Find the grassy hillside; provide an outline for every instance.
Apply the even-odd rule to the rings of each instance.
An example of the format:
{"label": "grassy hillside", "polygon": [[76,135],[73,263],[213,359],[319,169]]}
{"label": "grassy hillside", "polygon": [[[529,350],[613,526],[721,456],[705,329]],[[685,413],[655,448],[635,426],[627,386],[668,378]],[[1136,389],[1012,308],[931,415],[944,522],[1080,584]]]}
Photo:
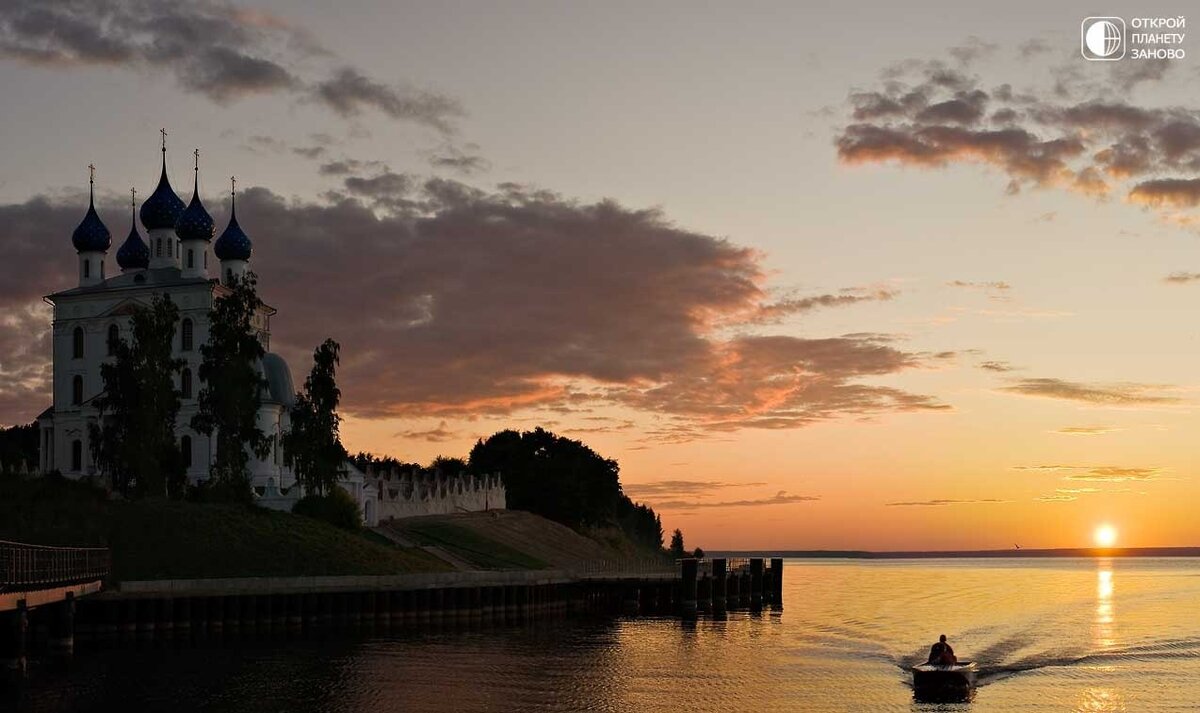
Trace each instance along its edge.
{"label": "grassy hillside", "polygon": [[549,567],[575,570],[586,563],[602,560],[623,560],[643,556],[616,530],[603,532],[601,541],[582,535],[567,527],[531,513],[516,511],[491,511],[410,518],[388,522],[383,525],[419,544],[435,545],[482,569],[535,569]]}
{"label": "grassy hillside", "polygon": [[369,536],[348,532],[309,518],[247,506],[207,504],[148,499],[128,502],[106,500],[101,493],[81,484],[54,479],[21,480],[0,477],[0,539],[43,544],[78,545],[101,544],[112,547],[114,576],[119,580],[255,576],[374,575],[447,570],[448,565],[418,549],[396,547]]}

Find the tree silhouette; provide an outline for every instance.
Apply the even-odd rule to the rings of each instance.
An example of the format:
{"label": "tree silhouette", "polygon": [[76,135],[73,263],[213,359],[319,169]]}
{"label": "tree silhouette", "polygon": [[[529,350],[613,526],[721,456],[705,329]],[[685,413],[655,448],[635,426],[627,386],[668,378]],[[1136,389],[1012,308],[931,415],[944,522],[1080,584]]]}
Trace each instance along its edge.
{"label": "tree silhouette", "polygon": [[304,390],[296,395],[296,402],[290,411],[291,428],[282,438],[285,462],[290,466],[307,493],[328,494],[340,478],[347,453],[340,440],[339,429],[341,419],[337,412],[341,394],[336,384],[336,368],[339,363],[340,345],[332,339],[327,339],[314,352],[312,370],[304,385]]}
{"label": "tree silhouette", "polygon": [[88,426],[93,457],[100,471],[110,476],[113,488],[127,495],[169,494],[182,492],[183,462],[174,434],[180,403],[174,380],[186,362],[173,356],[174,334],[180,311],[169,297],[155,295],[149,307],[136,307],[130,321],[132,339],[128,342],[118,336],[109,345],[113,359],[100,365],[103,392],[92,401],[99,412],[99,422]]}
{"label": "tree silhouette", "polygon": [[26,468],[35,470],[38,466],[39,456],[39,437],[40,431],[36,421],[29,424],[12,426],[7,428],[0,428],[0,472],[9,473],[17,473]]}
{"label": "tree silhouette", "polygon": [[261,389],[267,384],[257,367],[265,352],[254,324],[254,319],[263,305],[256,292],[256,277],[249,272],[243,279],[233,275],[227,292],[215,300],[209,314],[209,340],[200,348],[202,359],[198,372],[202,385],[197,398],[198,411],[191,421],[192,428],[211,437],[216,433],[216,456],[211,468],[214,495],[221,499],[250,500],[251,494],[247,466],[251,453],[262,459],[269,453],[271,441],[257,426],[257,416],[261,403]]}
{"label": "tree silhouette", "polygon": [[583,526],[618,526],[635,544],[648,549],[661,550],[663,533],[660,519],[650,507],[632,502],[620,489],[618,462],[601,456],[581,442],[558,436],[541,428],[521,433],[514,430],[501,431],[475,444],[468,461],[470,471],[477,474],[499,473],[506,487],[508,508],[527,510],[575,528]]}
{"label": "tree silhouette", "polygon": [[616,461],[601,457],[581,442],[558,436],[541,428],[521,433],[513,430],[501,431],[473,446],[468,463],[474,473],[500,473],[505,481],[509,508],[530,511],[573,527],[610,524],[616,521],[616,504],[621,495],[619,480],[619,467]]}
{"label": "tree silhouette", "polygon": [[672,534],[670,544],[668,551],[671,556],[677,559],[686,557],[687,553],[685,548],[683,535],[680,529],[675,529]]}

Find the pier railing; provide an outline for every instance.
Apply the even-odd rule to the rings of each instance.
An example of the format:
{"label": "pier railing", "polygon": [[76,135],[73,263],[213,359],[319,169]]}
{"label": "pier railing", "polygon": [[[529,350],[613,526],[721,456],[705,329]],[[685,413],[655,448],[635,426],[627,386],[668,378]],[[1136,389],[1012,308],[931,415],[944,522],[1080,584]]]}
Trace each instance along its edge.
{"label": "pier railing", "polygon": [[677,572],[677,563],[660,558],[633,558],[631,559],[603,559],[587,561],[574,570],[579,574],[586,575],[615,575],[664,574]]}
{"label": "pier railing", "polygon": [[43,589],[58,585],[105,579],[110,572],[110,551],[106,548],[72,547],[59,547],[28,544],[0,540],[0,592]]}

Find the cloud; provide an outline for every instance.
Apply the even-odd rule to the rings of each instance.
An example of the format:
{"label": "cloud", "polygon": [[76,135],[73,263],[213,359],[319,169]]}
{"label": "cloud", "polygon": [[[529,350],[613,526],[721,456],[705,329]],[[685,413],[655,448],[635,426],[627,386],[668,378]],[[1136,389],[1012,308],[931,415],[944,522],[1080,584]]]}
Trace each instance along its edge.
{"label": "cloud", "polygon": [[316,84],[313,90],[314,97],[340,115],[348,117],[359,115],[365,109],[375,109],[392,118],[407,120],[426,125],[445,133],[453,133],[452,120],[462,117],[465,113],[458,100],[433,92],[408,88],[397,88],[372,80],[353,67],[340,67],[327,79]]}
{"label": "cloud", "polygon": [[249,151],[259,153],[259,152],[282,153],[288,149],[288,143],[276,137],[265,135],[252,135],[247,137],[242,147]]}
{"label": "cloud", "polygon": [[965,500],[953,499],[932,499],[934,500],[891,502],[884,504],[889,507],[938,507],[958,505],[987,504],[1002,504],[1011,502],[1011,501],[999,499],[969,499]]}
{"label": "cloud", "polygon": [[[239,220],[254,241],[253,269],[260,275],[260,294],[280,312],[273,321],[272,345],[298,370],[306,369],[313,346],[332,336],[344,346],[339,378],[345,413],[365,417],[447,417],[470,414],[508,414],[533,407],[582,409],[617,404],[658,415],[656,427],[684,439],[743,428],[794,428],[829,419],[950,408],[934,398],[886,383],[899,373],[928,367],[935,357],[906,351],[894,338],[871,334],[832,336],[761,336],[729,325],[750,324],[771,301],[760,252],[717,237],[675,226],[660,210],[627,208],[613,201],[581,203],[547,191],[506,184],[491,193],[453,181],[389,173],[349,176],[322,201],[287,199],[264,188],[249,188],[238,196]],[[69,236],[87,201],[76,196],[0,206],[0,235],[8,258],[0,264],[0,308],[7,314],[33,309],[25,324],[0,322],[0,362],[12,420],[29,419],[50,401],[44,382],[31,386],[30,376],[7,378],[16,362],[33,374],[46,373],[49,349],[32,344],[29,335],[50,328],[40,296],[77,283]],[[122,235],[128,220],[122,201],[101,196],[100,211],[115,235]],[[218,226],[225,222],[224,201],[210,201]]]}
{"label": "cloud", "polygon": [[1058,399],[1104,406],[1133,406],[1174,404],[1183,401],[1178,397],[1163,392],[1174,387],[1168,385],[1129,383],[1108,384],[1104,385],[1075,382],[1054,378],[1028,378],[1019,381],[1011,386],[1001,387],[1001,391],[1027,396]]}
{"label": "cloud", "polygon": [[978,367],[983,370],[1001,373],[1011,372],[1016,369],[1009,362],[993,360],[979,362]]}
{"label": "cloud", "polygon": [[[961,69],[971,54],[952,49],[953,63],[936,60],[907,62],[885,71],[878,87],[849,94],[848,117],[834,138],[839,158],[845,164],[890,163],[932,170],[958,164],[980,164],[997,170],[1007,178],[1006,191],[1014,194],[1026,187],[1059,188],[1096,197],[1123,195],[1131,202],[1149,207],[1176,223],[1170,214],[1200,204],[1200,179],[1193,177],[1200,168],[1200,111],[1184,106],[1149,107],[1112,96],[1114,86],[1127,94],[1136,85],[1162,81],[1170,63],[1142,62],[1109,69],[1105,82],[1082,76],[1076,63],[1050,72],[1058,79],[1053,89],[1035,86],[1018,91],[1008,84],[985,88],[980,78]],[[1026,55],[1042,45],[1028,43]]]}
{"label": "cloud", "polygon": [[748,427],[775,429],[793,428],[841,416],[892,412],[945,410],[950,407],[928,396],[914,394],[894,388],[857,382],[857,378],[895,373],[923,365],[924,359],[869,338],[849,337],[814,339],[780,336],[745,336],[708,344],[709,359],[689,365],[648,386],[615,390],[613,396],[625,404],[650,412],[680,415],[706,430],[725,431]]}
{"label": "cloud", "polygon": [[1145,481],[1157,479],[1162,471],[1158,468],[1147,468],[1104,466],[1090,469],[1084,472],[1068,474],[1067,479],[1074,480],[1105,482]]}
{"label": "cloud", "polygon": [[632,497],[644,498],[657,496],[686,497],[709,496],[722,489],[741,487],[764,486],[763,482],[734,483],[719,481],[661,480],[639,483],[624,484],[623,490]]}
{"label": "cloud", "polygon": [[453,121],[464,114],[457,101],[434,92],[385,85],[348,66],[339,67],[320,82],[295,72],[310,61],[332,55],[306,30],[275,15],[214,0],[177,3],[130,0],[41,2],[37,0],[11,0],[0,4],[0,58],[63,70],[82,67],[120,67],[133,70],[171,73],[182,88],[223,105],[247,95],[282,94],[315,100],[344,116],[352,116],[369,107],[390,117],[430,126],[444,133],[453,132]]}
{"label": "cloud", "polygon": [[1200,204],[1200,178],[1196,179],[1159,179],[1146,181],[1136,184],[1129,193],[1129,199],[1133,202],[1155,207],[1176,207],[1189,208]]}
{"label": "cloud", "polygon": [[948,49],[949,54],[957,60],[960,65],[968,65],[981,58],[992,56],[998,50],[998,45],[986,42],[975,36],[971,36],[961,45]]}
{"label": "cloud", "polygon": [[1079,488],[1058,488],[1054,493],[1040,496],[1034,499],[1036,502],[1072,502],[1078,500],[1080,496],[1097,495],[1102,495],[1125,494],[1133,492],[1127,488],[1115,489],[1103,489],[1092,487],[1081,487]]}
{"label": "cloud", "polygon": [[1189,284],[1195,282],[1200,281],[1200,273],[1190,272],[1175,272],[1164,278],[1164,282],[1168,284]]}
{"label": "cloud", "polygon": [[881,289],[847,288],[835,294],[826,294],[797,298],[792,298],[762,305],[757,315],[749,321],[765,323],[778,321],[789,315],[807,312],[820,308],[847,306],[865,302],[886,301],[894,299],[899,293],[895,290]]}
{"label": "cloud", "polygon": [[1003,281],[992,281],[980,282],[957,280],[947,282],[947,286],[971,289],[1006,291],[1011,289],[1011,285]]}
{"label": "cloud", "polygon": [[394,437],[416,440],[422,440],[433,443],[441,443],[450,441],[459,437],[459,432],[449,429],[445,420],[442,420],[436,428],[422,430],[416,429],[400,431],[394,434]]}
{"label": "cloud", "polygon": [[1101,435],[1118,431],[1122,429],[1110,426],[1075,426],[1073,427],[1063,427],[1052,432],[1054,433],[1068,435],[1082,435],[1086,436]]}
{"label": "cloud", "polygon": [[820,497],[789,494],[785,491],[780,491],[775,495],[767,498],[714,502],[673,500],[653,502],[654,509],[661,511],[672,511],[717,508],[756,507],[818,501]]}
{"label": "cloud", "polygon": [[465,151],[451,144],[445,144],[429,154],[429,164],[436,169],[447,169],[462,175],[470,175],[490,170],[491,164],[487,159],[476,153],[479,149],[479,145],[471,144],[464,145]]}
{"label": "cloud", "polygon": [[1162,468],[1152,467],[1096,466],[1076,465],[1033,465],[1031,466],[1014,466],[1013,470],[1052,472],[1066,472],[1064,479],[1080,481],[1105,482],[1148,481],[1159,479],[1163,472]]}
{"label": "cloud", "polygon": [[318,169],[318,174],[326,176],[342,176],[380,169],[386,170],[385,166],[379,161],[366,161],[347,158],[321,164]]}
{"label": "cloud", "polygon": [[324,146],[310,146],[306,147],[293,147],[292,150],[293,153],[307,159],[314,160],[321,158],[327,153],[328,149]]}

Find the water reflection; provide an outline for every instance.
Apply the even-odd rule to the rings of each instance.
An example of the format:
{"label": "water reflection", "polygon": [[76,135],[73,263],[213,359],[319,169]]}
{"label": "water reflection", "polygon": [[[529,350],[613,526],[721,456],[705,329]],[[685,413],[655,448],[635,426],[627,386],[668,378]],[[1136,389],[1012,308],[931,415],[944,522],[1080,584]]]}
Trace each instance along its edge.
{"label": "water reflection", "polygon": [[[97,713],[115,710],[185,713],[350,713],[401,710],[459,713],[595,711],[599,713],[773,711],[869,711],[873,713],[1034,713],[1193,710],[1200,697],[1200,618],[1195,617],[1195,602],[1200,601],[1200,559],[1144,560],[842,561],[789,562],[785,582],[786,614],[731,611],[724,620],[703,616],[687,623],[671,618],[585,619],[479,630],[456,627],[327,640],[236,640],[168,650],[133,648],[99,653],[83,648],[67,671],[53,671],[35,661],[24,693],[9,706],[0,689],[0,712],[15,708],[22,713]],[[982,662],[979,690],[971,704],[951,705],[914,703],[910,667],[927,656],[929,640],[948,630],[961,654]],[[1121,569],[1121,626],[1116,624],[1116,569]]]}
{"label": "water reflection", "polygon": [[1108,687],[1092,687],[1084,690],[1080,695],[1079,704],[1076,709],[1080,713],[1106,713],[1126,710],[1125,700],[1119,691]]}
{"label": "water reflection", "polygon": [[1116,646],[1115,628],[1114,585],[1113,568],[1111,560],[1103,559],[1098,561],[1096,596],[1096,608],[1093,626],[1093,643],[1095,648],[1100,651],[1110,650]]}

